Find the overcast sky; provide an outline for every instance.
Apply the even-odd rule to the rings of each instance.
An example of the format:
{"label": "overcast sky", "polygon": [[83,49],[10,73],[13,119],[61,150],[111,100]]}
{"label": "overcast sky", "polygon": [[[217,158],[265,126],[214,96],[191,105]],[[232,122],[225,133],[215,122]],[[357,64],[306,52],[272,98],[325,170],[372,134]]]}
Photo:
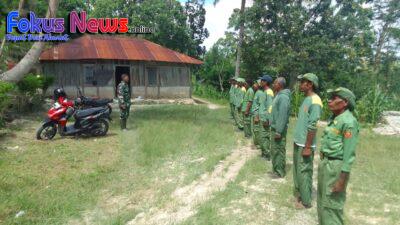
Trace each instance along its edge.
{"label": "overcast sky", "polygon": [[[224,37],[224,32],[227,30],[229,18],[235,8],[240,8],[241,0],[220,0],[216,6],[213,5],[213,0],[206,0],[205,3],[206,14],[206,18],[205,27],[209,30],[210,36],[205,40],[204,44],[208,50],[219,38]],[[249,6],[251,4],[252,0],[246,0],[246,6]],[[183,3],[187,0],[178,0]]]}

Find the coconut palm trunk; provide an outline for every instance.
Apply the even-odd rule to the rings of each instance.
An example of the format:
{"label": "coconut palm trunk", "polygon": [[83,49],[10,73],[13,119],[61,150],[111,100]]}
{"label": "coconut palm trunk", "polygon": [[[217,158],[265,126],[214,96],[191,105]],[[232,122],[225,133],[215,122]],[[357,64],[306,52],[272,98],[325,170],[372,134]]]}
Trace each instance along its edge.
{"label": "coconut palm trunk", "polygon": [[[20,61],[20,62],[11,69],[7,71],[0,75],[0,80],[4,81],[13,82],[17,82],[20,80],[27,74],[37,61],[44,47],[45,43],[43,42],[35,42],[27,53]],[[50,0],[49,3],[48,9],[46,14],[46,18],[51,18],[55,17],[57,8],[58,6],[58,0]],[[20,5],[22,1],[22,5],[25,1],[21,0]]]}

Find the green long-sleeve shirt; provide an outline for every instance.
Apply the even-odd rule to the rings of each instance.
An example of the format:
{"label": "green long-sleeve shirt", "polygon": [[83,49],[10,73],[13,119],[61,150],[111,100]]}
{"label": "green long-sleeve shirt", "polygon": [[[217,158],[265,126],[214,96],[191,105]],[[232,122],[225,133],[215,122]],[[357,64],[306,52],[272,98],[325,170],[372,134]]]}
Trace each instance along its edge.
{"label": "green long-sleeve shirt", "polygon": [[355,153],[356,147],[358,140],[359,129],[359,125],[356,119],[350,111],[346,109],[346,111],[339,115],[330,119],[327,126],[324,131],[322,139],[322,144],[321,151],[325,157],[330,157],[343,160],[342,171],[346,172],[350,172],[352,164],[355,158]]}
{"label": "green long-sleeve shirt", "polygon": [[248,103],[253,101],[254,97],[254,91],[251,87],[246,91],[246,95],[245,93],[242,105],[242,112],[245,112],[247,108]]}
{"label": "green long-sleeve shirt", "polygon": [[254,97],[251,109],[251,114],[254,115],[258,115],[258,113],[260,105],[260,97],[263,93],[263,91],[259,89],[258,89],[255,94]]}
{"label": "green long-sleeve shirt", "polygon": [[229,92],[229,101],[232,105],[233,104],[235,95],[235,87],[236,89],[235,85],[231,85]]}
{"label": "green long-sleeve shirt", "polygon": [[260,104],[259,113],[260,121],[264,122],[272,120],[271,119],[271,111],[272,103],[274,95],[273,91],[269,88],[265,90],[264,90],[263,94],[260,97]]}
{"label": "green long-sleeve shirt", "polygon": [[[317,123],[321,115],[322,111],[322,102],[320,98],[316,93],[314,95],[306,97],[303,102],[299,109],[299,111],[294,134],[294,142],[299,146],[304,147],[307,137],[308,131],[317,131]],[[314,137],[311,147],[316,148],[316,137]]]}
{"label": "green long-sleeve shirt", "polygon": [[289,89],[284,89],[277,93],[277,94],[274,99],[272,104],[272,108],[271,117],[272,117],[271,126],[275,131],[275,133],[282,134],[286,132],[288,127],[289,120],[291,107],[291,102],[290,104],[291,96],[290,98],[291,93]]}
{"label": "green long-sleeve shirt", "polygon": [[236,96],[234,104],[236,108],[242,107],[241,106],[244,98],[245,92],[246,94],[246,89],[243,87],[238,87],[237,89]]}

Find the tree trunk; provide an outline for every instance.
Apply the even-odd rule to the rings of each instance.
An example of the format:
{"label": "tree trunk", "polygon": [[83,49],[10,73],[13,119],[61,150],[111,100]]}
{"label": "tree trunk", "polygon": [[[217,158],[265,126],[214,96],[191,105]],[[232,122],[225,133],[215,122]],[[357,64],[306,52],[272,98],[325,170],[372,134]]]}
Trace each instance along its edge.
{"label": "tree trunk", "polygon": [[[23,78],[30,70],[37,61],[44,47],[45,43],[43,42],[35,42],[29,51],[17,65],[11,69],[0,75],[0,80],[4,81],[13,82],[17,82]],[[58,0],[50,0],[49,2],[49,6],[47,11],[46,18],[51,18],[55,17],[58,4]],[[21,0],[20,4],[25,1]],[[39,34],[42,35],[44,34]]]}
{"label": "tree trunk", "polygon": [[240,17],[240,21],[239,38],[237,48],[237,54],[235,66],[235,78],[239,77],[240,73],[240,64],[241,60],[242,46],[244,35],[244,21],[245,23],[244,16],[244,12],[246,0],[242,0],[241,2]]}
{"label": "tree trunk", "polygon": [[382,30],[381,30],[377,44],[375,57],[374,64],[374,70],[378,70],[380,62],[381,62],[381,55],[383,46],[385,43],[385,41],[387,33],[389,26],[389,22],[386,22],[382,28]]}
{"label": "tree trunk", "polygon": [[223,90],[224,92],[223,84],[223,80],[221,74],[220,73],[218,74],[220,89],[222,94]]}
{"label": "tree trunk", "polygon": [[0,48],[0,58],[2,54],[2,53],[5,43],[6,38],[4,37],[2,40]]}

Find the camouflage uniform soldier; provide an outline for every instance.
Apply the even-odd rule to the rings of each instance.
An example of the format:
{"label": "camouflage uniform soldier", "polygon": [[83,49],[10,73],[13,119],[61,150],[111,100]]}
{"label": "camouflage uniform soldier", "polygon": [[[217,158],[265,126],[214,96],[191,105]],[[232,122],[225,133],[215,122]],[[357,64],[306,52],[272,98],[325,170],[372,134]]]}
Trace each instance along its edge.
{"label": "camouflage uniform soldier", "polygon": [[122,130],[126,130],[126,125],[129,114],[131,103],[131,98],[130,91],[128,83],[129,81],[129,77],[127,74],[123,74],[121,77],[122,80],[118,86],[118,99],[120,111],[121,127]]}

